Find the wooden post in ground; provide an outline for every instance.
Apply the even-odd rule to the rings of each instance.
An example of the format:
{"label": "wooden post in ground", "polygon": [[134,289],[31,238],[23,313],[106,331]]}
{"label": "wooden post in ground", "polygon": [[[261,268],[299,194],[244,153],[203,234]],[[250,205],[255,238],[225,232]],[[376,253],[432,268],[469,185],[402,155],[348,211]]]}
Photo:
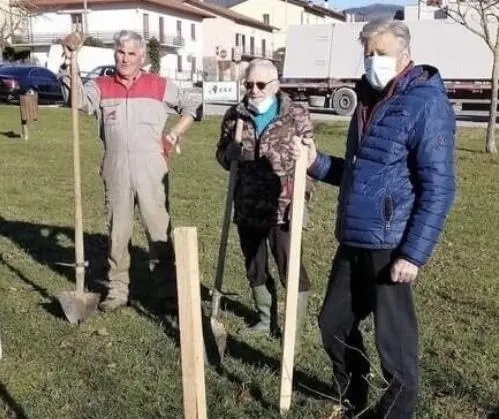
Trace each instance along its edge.
{"label": "wooden post in ground", "polygon": [[179,324],[180,333],[184,415],[184,419],[206,419],[205,381],[204,368],[204,342],[202,328],[198,249],[196,227],[180,227],[175,229],[173,234],[176,262],[178,298]]}
{"label": "wooden post in ground", "polygon": [[280,405],[280,411],[283,415],[287,413],[291,406],[295,345],[298,297],[301,254],[301,245],[305,198],[306,171],[307,165],[307,153],[305,147],[302,146],[301,155],[295,166],[291,215],[290,238],[290,247],[288,265],[288,273],[286,291],[286,298],[285,321],[281,370]]}

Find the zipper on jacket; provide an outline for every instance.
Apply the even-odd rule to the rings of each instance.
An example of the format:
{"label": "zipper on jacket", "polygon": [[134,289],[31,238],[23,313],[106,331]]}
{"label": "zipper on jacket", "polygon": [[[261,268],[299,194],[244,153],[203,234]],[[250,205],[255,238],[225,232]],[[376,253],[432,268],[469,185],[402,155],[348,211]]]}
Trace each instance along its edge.
{"label": "zipper on jacket", "polygon": [[385,197],[383,203],[383,214],[385,221],[385,229],[390,231],[391,227],[391,221],[393,220],[394,210],[393,201],[391,197]]}

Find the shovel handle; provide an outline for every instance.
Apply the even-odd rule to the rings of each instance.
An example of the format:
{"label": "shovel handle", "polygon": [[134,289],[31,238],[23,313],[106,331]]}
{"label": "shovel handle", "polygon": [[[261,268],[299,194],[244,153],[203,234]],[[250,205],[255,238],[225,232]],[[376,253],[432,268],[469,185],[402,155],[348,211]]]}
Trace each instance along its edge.
{"label": "shovel handle", "polygon": [[[217,317],[220,305],[220,301],[222,296],[221,290],[223,279],[226,253],[232,210],[233,199],[237,176],[238,162],[232,160],[230,168],[227,194],[226,198],[224,216],[218,255],[218,259],[215,278],[215,284],[212,299],[212,310],[211,317]],[[242,143],[243,119],[238,119],[236,123],[236,130],[234,140],[238,143]]]}
{"label": "shovel handle", "polygon": [[80,86],[78,82],[77,59],[76,50],[71,55],[71,103],[72,125],[73,148],[74,198],[75,211],[74,215],[75,219],[75,254],[76,264],[75,268],[76,278],[76,291],[80,292],[84,292],[84,284],[85,270],[82,216],[81,180],[80,157],[79,122],[79,102]]}

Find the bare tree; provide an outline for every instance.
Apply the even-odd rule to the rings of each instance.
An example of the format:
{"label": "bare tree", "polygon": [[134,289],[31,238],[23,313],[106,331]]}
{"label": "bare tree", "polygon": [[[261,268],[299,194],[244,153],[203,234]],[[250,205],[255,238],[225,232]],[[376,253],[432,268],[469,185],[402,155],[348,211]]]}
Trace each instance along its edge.
{"label": "bare tree", "polygon": [[29,16],[34,12],[35,6],[28,0],[17,0],[9,2],[8,6],[0,5],[0,47],[2,50],[13,41],[16,35],[22,34],[25,29]]}
{"label": "bare tree", "polygon": [[460,1],[458,0],[451,5],[441,8],[447,13],[448,17],[464,26],[469,30],[484,40],[493,54],[493,63],[491,81],[491,99],[489,120],[487,130],[485,149],[487,153],[497,153],[495,134],[498,100],[499,74],[499,0],[476,0]]}

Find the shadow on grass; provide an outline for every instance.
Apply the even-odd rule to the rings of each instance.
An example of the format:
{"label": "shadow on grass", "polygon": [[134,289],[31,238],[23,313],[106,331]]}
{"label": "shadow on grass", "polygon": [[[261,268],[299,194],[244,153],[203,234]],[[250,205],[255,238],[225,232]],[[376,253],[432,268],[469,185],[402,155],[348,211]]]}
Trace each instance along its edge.
{"label": "shadow on grass", "polygon": [[[262,351],[237,338],[237,335],[227,334],[227,344],[224,357],[228,357],[255,368],[266,368],[279,375],[281,368],[281,361],[266,354]],[[216,340],[211,327],[209,314],[202,310],[202,323],[206,360],[221,378],[225,378],[240,388],[245,387],[245,382],[235,374],[226,368],[217,351]],[[321,400],[330,399],[329,395],[333,393],[330,385],[321,381],[301,370],[295,365],[293,389],[307,397]],[[165,334],[180,348],[180,333],[178,323],[178,314],[176,310],[172,310],[169,314],[162,318]],[[278,415],[280,406],[268,401],[258,386],[253,386],[247,389],[252,398],[268,412]],[[252,312],[240,303],[227,299],[223,299],[231,303],[226,305],[238,313],[245,313],[249,316]],[[210,291],[202,284],[201,289],[201,295],[207,295]],[[142,315],[151,316],[147,312],[142,310]],[[157,317],[150,320],[158,321]],[[139,312],[141,307],[135,307]]]}
{"label": "shadow on grass", "polygon": [[[8,239],[20,248],[30,257],[39,264],[68,279],[71,283],[75,284],[75,274],[73,264],[75,260],[74,241],[74,228],[10,220],[0,217],[0,235]],[[106,235],[84,233],[84,247],[85,259],[89,262],[89,266],[86,270],[86,285],[89,291],[99,293],[104,296],[106,292],[105,281],[107,270],[107,256],[108,240]],[[148,265],[148,253],[140,247],[130,246],[131,259],[130,276],[130,300],[137,301],[148,310],[155,311],[156,307],[152,304],[156,291],[153,281],[149,280],[150,276]],[[34,278],[29,278],[26,273],[13,265],[7,254],[1,254],[0,262],[17,275],[19,279],[30,286],[43,297],[52,301],[42,305],[49,313],[57,317],[65,318],[57,300]]]}
{"label": "shadow on grass", "polygon": [[21,135],[13,131],[3,131],[5,132],[0,132],[0,135],[7,138],[12,139],[17,139],[21,138]]}
{"label": "shadow on grass", "polygon": [[475,154],[484,154],[484,151],[475,149],[473,149],[465,147],[458,147],[460,146],[456,147],[456,150],[460,151],[467,152]]}
{"label": "shadow on grass", "polygon": [[492,305],[488,306],[483,303],[479,303],[470,299],[458,298],[446,292],[441,291],[437,291],[436,294],[438,296],[448,303],[455,307],[460,306],[462,310],[459,311],[464,312],[474,315],[486,314],[492,318],[499,318],[499,314]]}
{"label": "shadow on grass", "polygon": [[0,405],[3,411],[8,415],[7,417],[18,419],[28,419],[28,417],[22,406],[15,400],[12,397],[3,383],[0,383]]}
{"label": "shadow on grass", "polygon": [[[10,220],[0,217],[0,234],[18,246],[40,265],[45,266],[74,283],[74,269],[70,264],[74,262],[74,232],[73,228]],[[146,280],[149,276],[147,252],[142,248],[131,246],[132,265],[130,271],[131,282],[130,287],[130,305],[140,314],[157,323],[163,323],[166,334],[180,347],[177,310],[173,309],[165,315],[164,310],[150,304],[155,292],[152,281]],[[84,234],[85,255],[90,264],[86,272],[86,281],[89,290],[93,292],[105,292],[102,281],[106,274],[107,258],[107,237],[100,234]],[[280,360],[270,357],[260,350],[249,345],[230,334],[227,339],[227,347],[225,355],[251,366],[270,369],[276,373],[280,372]],[[242,380],[225,368],[218,355],[214,336],[211,330],[210,317],[203,311],[202,323],[208,361],[213,365],[218,374],[225,377],[239,386],[243,385]],[[57,317],[64,318],[62,311],[54,298],[39,282],[29,277],[9,261],[8,255],[1,254],[0,262],[17,275],[17,277],[36,291],[43,297],[52,301],[43,307],[51,314]],[[328,386],[303,372],[295,370],[295,389],[314,398],[318,392],[329,394]],[[230,298],[222,298],[222,309],[247,319],[254,316],[254,312],[241,303]],[[278,407],[268,402],[258,387],[250,388],[250,395],[266,409],[278,411]],[[210,290],[202,284],[201,295],[203,301],[211,300]],[[309,393],[301,384],[316,391]]]}
{"label": "shadow on grass", "polygon": [[486,419],[499,419],[499,406],[493,408],[487,415]]}
{"label": "shadow on grass", "polygon": [[422,367],[426,375],[425,381],[433,388],[433,397],[451,396],[460,399],[467,399],[477,406],[489,406],[497,397],[492,391],[490,387],[489,388],[483,383],[475,383],[468,377],[461,372],[456,370],[452,364],[443,364],[438,355],[430,354],[427,360],[423,362]]}

